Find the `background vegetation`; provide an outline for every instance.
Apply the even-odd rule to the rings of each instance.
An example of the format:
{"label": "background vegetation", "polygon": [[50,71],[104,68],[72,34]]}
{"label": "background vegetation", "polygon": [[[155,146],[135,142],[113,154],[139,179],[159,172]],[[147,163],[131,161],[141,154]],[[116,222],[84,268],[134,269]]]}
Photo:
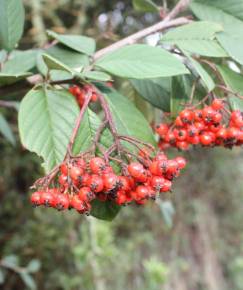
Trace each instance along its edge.
{"label": "background vegetation", "polygon": [[[13,148],[4,138],[0,137],[0,258],[0,289],[6,290],[31,289],[65,290],[88,289],[103,290],[107,289],[192,290],[221,290],[226,289],[241,290],[243,282],[243,218],[242,207],[243,197],[242,193],[243,155],[240,149],[229,150],[221,149],[205,150],[199,148],[184,155],[191,161],[183,176],[176,181],[173,194],[165,196],[163,201],[143,207],[128,207],[121,211],[114,221],[110,223],[80,216],[74,213],[64,214],[41,208],[33,210],[28,201],[30,184],[43,173],[36,156],[23,149],[18,140]],[[134,10],[131,1],[71,0],[55,0],[49,1],[25,0],[26,13],[25,32],[20,44],[21,49],[43,46],[47,40],[45,30],[50,28],[54,31],[88,35],[97,39],[100,48],[153,23],[160,18],[158,14],[142,13]],[[17,133],[16,116],[14,109],[0,109],[11,124],[13,131]],[[147,116],[149,111],[148,105],[131,94],[136,104]],[[22,96],[21,91],[15,91],[13,97],[18,101]],[[168,8],[174,5],[173,1],[167,1]],[[121,89],[127,90],[126,84]]]}

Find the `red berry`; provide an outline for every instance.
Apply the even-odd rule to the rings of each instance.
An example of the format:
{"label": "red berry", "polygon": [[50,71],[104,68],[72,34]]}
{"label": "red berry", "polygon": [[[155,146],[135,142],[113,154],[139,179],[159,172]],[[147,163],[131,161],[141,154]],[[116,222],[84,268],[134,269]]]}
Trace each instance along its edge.
{"label": "red berry", "polygon": [[113,173],[106,173],[108,174],[104,174],[102,178],[103,178],[104,188],[105,191],[108,192],[112,190],[117,189],[119,186],[119,179],[117,175]]}
{"label": "red berry", "polygon": [[91,171],[95,174],[100,174],[106,167],[105,161],[101,158],[99,157],[95,157],[90,160],[90,167]]}
{"label": "red berry", "polygon": [[183,123],[189,123],[193,121],[194,115],[192,111],[187,109],[186,109],[182,111],[181,111],[179,115]]}
{"label": "red berry", "polygon": [[179,169],[181,169],[185,168],[186,164],[187,163],[185,158],[180,156],[178,157],[175,158],[175,159],[178,165]]}
{"label": "red berry", "polygon": [[95,197],[95,195],[89,187],[82,187],[79,191],[78,196],[79,194],[79,199],[82,201],[87,202],[92,201]]}
{"label": "red berry", "polygon": [[67,194],[58,194],[56,197],[54,206],[55,206],[56,209],[60,210],[64,210],[68,208],[69,206],[69,199]]}
{"label": "red berry", "polygon": [[97,193],[97,192],[101,192],[103,190],[104,186],[103,179],[98,175],[94,175],[96,174],[92,175],[91,175],[87,183],[88,187],[90,187],[91,190]]}
{"label": "red berry", "polygon": [[42,192],[37,192],[39,191],[32,193],[31,198],[30,196],[30,200],[33,206],[40,206],[42,203],[41,196],[42,198]]}
{"label": "red berry", "polygon": [[84,171],[81,167],[72,166],[70,169],[69,175],[70,173],[70,178],[74,181],[80,180],[82,175],[83,175]]}
{"label": "red berry", "polygon": [[214,99],[211,105],[214,110],[221,110],[224,106],[223,100],[218,99]]}
{"label": "red berry", "polygon": [[213,143],[213,139],[211,135],[210,134],[205,132],[205,134],[204,132],[201,136],[200,134],[200,141],[202,145],[207,146],[211,145]]}
{"label": "red berry", "polygon": [[159,135],[163,137],[164,136],[166,135],[169,129],[169,128],[167,124],[161,124],[156,127],[156,131]]}

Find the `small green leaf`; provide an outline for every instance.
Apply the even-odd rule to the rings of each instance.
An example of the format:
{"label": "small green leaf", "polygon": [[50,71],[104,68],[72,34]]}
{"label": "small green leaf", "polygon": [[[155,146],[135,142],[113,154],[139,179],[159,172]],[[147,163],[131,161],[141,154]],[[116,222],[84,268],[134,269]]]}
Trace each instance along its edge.
{"label": "small green leaf", "polygon": [[88,79],[92,80],[101,81],[105,81],[103,82],[109,81],[111,80],[111,76],[103,72],[97,71],[86,71],[88,72],[83,72],[83,76]]}
{"label": "small green leaf", "polygon": [[70,73],[66,71],[60,70],[50,70],[50,79],[53,81],[60,81],[71,80],[73,77],[74,76]]}
{"label": "small green leaf", "polygon": [[153,133],[151,128],[147,121],[139,110],[135,107],[133,103],[125,97],[113,89],[103,86],[99,86],[105,97],[108,103],[114,119],[118,133],[121,135],[131,136],[156,146]]}
{"label": "small green leaf", "polygon": [[[227,67],[220,65],[222,66],[217,66],[218,69],[227,86],[234,92],[240,94],[242,97],[243,93],[243,79],[242,75],[233,71]],[[236,110],[237,109],[243,111],[243,100],[239,98],[232,95],[231,95],[229,99],[232,109]]]}
{"label": "small green leaf", "polygon": [[132,1],[133,5],[134,9],[135,9],[142,12],[158,12],[159,10],[159,8],[153,1],[149,0],[134,0]]}
{"label": "small green leaf", "polygon": [[33,273],[38,272],[41,266],[41,264],[39,260],[37,259],[32,259],[27,266],[27,270],[29,273]]}
{"label": "small green leaf", "polygon": [[215,57],[224,57],[228,56],[221,46],[219,45],[215,39],[216,33],[222,31],[223,27],[219,24],[211,22],[204,21],[200,21],[192,23],[173,29],[164,35],[162,39],[162,43],[167,44],[176,45],[184,50],[194,53],[206,56]]}
{"label": "small green leaf", "polygon": [[0,114],[0,133],[13,145],[17,144],[16,143],[16,141],[13,133],[11,129],[11,128],[6,120],[3,116],[4,115]]}
{"label": "small green leaf", "polygon": [[24,98],[21,103],[18,117],[20,137],[23,144],[28,150],[35,152],[44,159],[44,166],[47,172],[48,172],[56,165],[62,161],[65,155],[70,137],[77,117],[79,113],[79,108],[72,95],[65,90],[59,90],[39,88],[30,91]]}
{"label": "small green leaf", "polygon": [[184,55],[185,54],[189,61],[192,67],[200,77],[204,85],[208,92],[212,91],[215,87],[215,84],[212,78],[199,62],[198,62],[190,56],[187,52],[183,50]]}
{"label": "small green leaf", "polygon": [[8,51],[10,51],[14,48],[21,37],[23,32],[24,24],[24,9],[23,4],[21,0],[0,0],[0,48],[4,48]]}
{"label": "small green leaf", "polygon": [[13,83],[17,82],[26,78],[31,75],[31,73],[25,72],[17,74],[12,74],[0,73],[0,86],[5,85],[9,85]]}
{"label": "small green leaf", "polygon": [[221,33],[217,35],[217,38],[220,43],[224,49],[228,52],[229,56],[231,57],[238,62],[243,65],[243,48],[242,50],[243,44],[243,36],[240,36],[238,37],[228,33]]}
{"label": "small green leaf", "polygon": [[92,55],[95,51],[95,43],[94,39],[85,36],[73,35],[68,35],[58,34],[52,31],[49,31],[48,29],[47,33],[49,36],[57,40],[62,44],[78,52],[83,53],[88,55]]}
{"label": "small green leaf", "polygon": [[24,283],[27,287],[28,289],[35,290],[37,289],[36,283],[35,282],[31,275],[30,275],[26,272],[20,272],[20,276]]}
{"label": "small green leaf", "polygon": [[143,98],[154,106],[164,111],[169,112],[170,110],[170,98],[171,82],[171,78],[160,78],[156,79],[136,80],[131,80],[132,85],[133,85],[136,90]]}
{"label": "small green leaf", "polygon": [[92,203],[91,215],[99,219],[110,221],[114,219],[120,211],[121,207],[111,201],[102,202],[96,199]]}
{"label": "small green leaf", "polygon": [[42,57],[45,63],[49,70],[62,70],[68,72],[72,74],[72,70],[67,66],[58,60],[51,56],[47,54],[42,54]]}
{"label": "small green leaf", "polygon": [[189,97],[191,93],[192,82],[191,81],[187,76],[178,76],[172,78],[171,98],[171,111],[172,117],[176,117],[181,110],[186,106],[182,105],[189,100]]}
{"label": "small green leaf", "polygon": [[27,50],[25,51],[13,51],[10,56],[8,60],[4,63],[3,68],[1,72],[3,73],[12,74],[17,74],[29,71],[30,70],[36,65],[36,60],[39,50]]}
{"label": "small green leaf", "polygon": [[123,47],[109,54],[98,60],[94,65],[110,73],[121,77],[135,79],[142,79],[162,77],[166,77],[176,75],[185,74],[189,72],[184,65],[175,57],[171,54],[161,48],[157,47],[153,47],[148,45],[142,44],[136,44]]}

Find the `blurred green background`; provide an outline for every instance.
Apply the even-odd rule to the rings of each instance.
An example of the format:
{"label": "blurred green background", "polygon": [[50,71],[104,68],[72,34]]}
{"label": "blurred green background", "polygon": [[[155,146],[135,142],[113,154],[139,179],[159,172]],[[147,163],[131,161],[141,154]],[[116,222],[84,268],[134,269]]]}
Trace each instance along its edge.
{"label": "blurred green background", "polygon": [[[230,150],[222,149],[196,149],[185,154],[189,162],[188,166],[180,178],[175,181],[174,192],[165,196],[157,203],[151,203],[144,207],[125,207],[113,222],[109,223],[100,221],[93,218],[80,216],[72,212],[59,213],[53,210],[44,208],[32,209],[28,201],[29,195],[28,187],[43,173],[38,158],[33,154],[27,152],[18,144],[14,149],[0,136],[0,289],[7,290],[32,289],[49,290],[118,290],[122,289],[159,290],[243,290],[243,188],[243,152],[239,149]],[[43,46],[47,41],[45,30],[50,29],[62,33],[84,34],[96,38],[100,48],[155,22],[159,17],[153,14],[135,12],[130,1],[82,0],[55,0],[49,1],[25,0],[26,18],[25,33],[20,45],[22,49]],[[16,115],[14,110],[9,109],[4,111],[13,129],[17,134]],[[148,108],[138,101],[139,108]],[[17,93],[15,99],[20,100],[22,96]],[[173,6],[173,1],[168,1],[168,7]],[[172,155],[179,154],[173,151]]]}

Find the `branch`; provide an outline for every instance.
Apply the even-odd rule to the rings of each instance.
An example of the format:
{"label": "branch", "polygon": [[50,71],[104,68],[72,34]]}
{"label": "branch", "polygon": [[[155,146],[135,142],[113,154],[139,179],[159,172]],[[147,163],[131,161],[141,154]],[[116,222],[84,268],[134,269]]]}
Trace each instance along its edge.
{"label": "branch", "polygon": [[153,25],[127,37],[115,43],[96,52],[94,56],[94,60],[98,59],[106,54],[125,46],[128,45],[135,43],[139,40],[147,36],[170,27],[177,26],[189,23],[191,21],[190,20],[184,17],[179,17],[181,18],[174,19],[176,16],[187,8],[190,2],[190,0],[180,0],[178,3],[165,18],[161,21]]}
{"label": "branch", "polygon": [[190,20],[184,17],[182,17],[170,21],[165,19],[147,28],[129,36],[107,47],[96,52],[94,56],[94,60],[96,60],[107,54],[127,45],[130,45],[135,43],[139,40],[145,37],[162,30],[175,26],[186,24],[190,22]]}

